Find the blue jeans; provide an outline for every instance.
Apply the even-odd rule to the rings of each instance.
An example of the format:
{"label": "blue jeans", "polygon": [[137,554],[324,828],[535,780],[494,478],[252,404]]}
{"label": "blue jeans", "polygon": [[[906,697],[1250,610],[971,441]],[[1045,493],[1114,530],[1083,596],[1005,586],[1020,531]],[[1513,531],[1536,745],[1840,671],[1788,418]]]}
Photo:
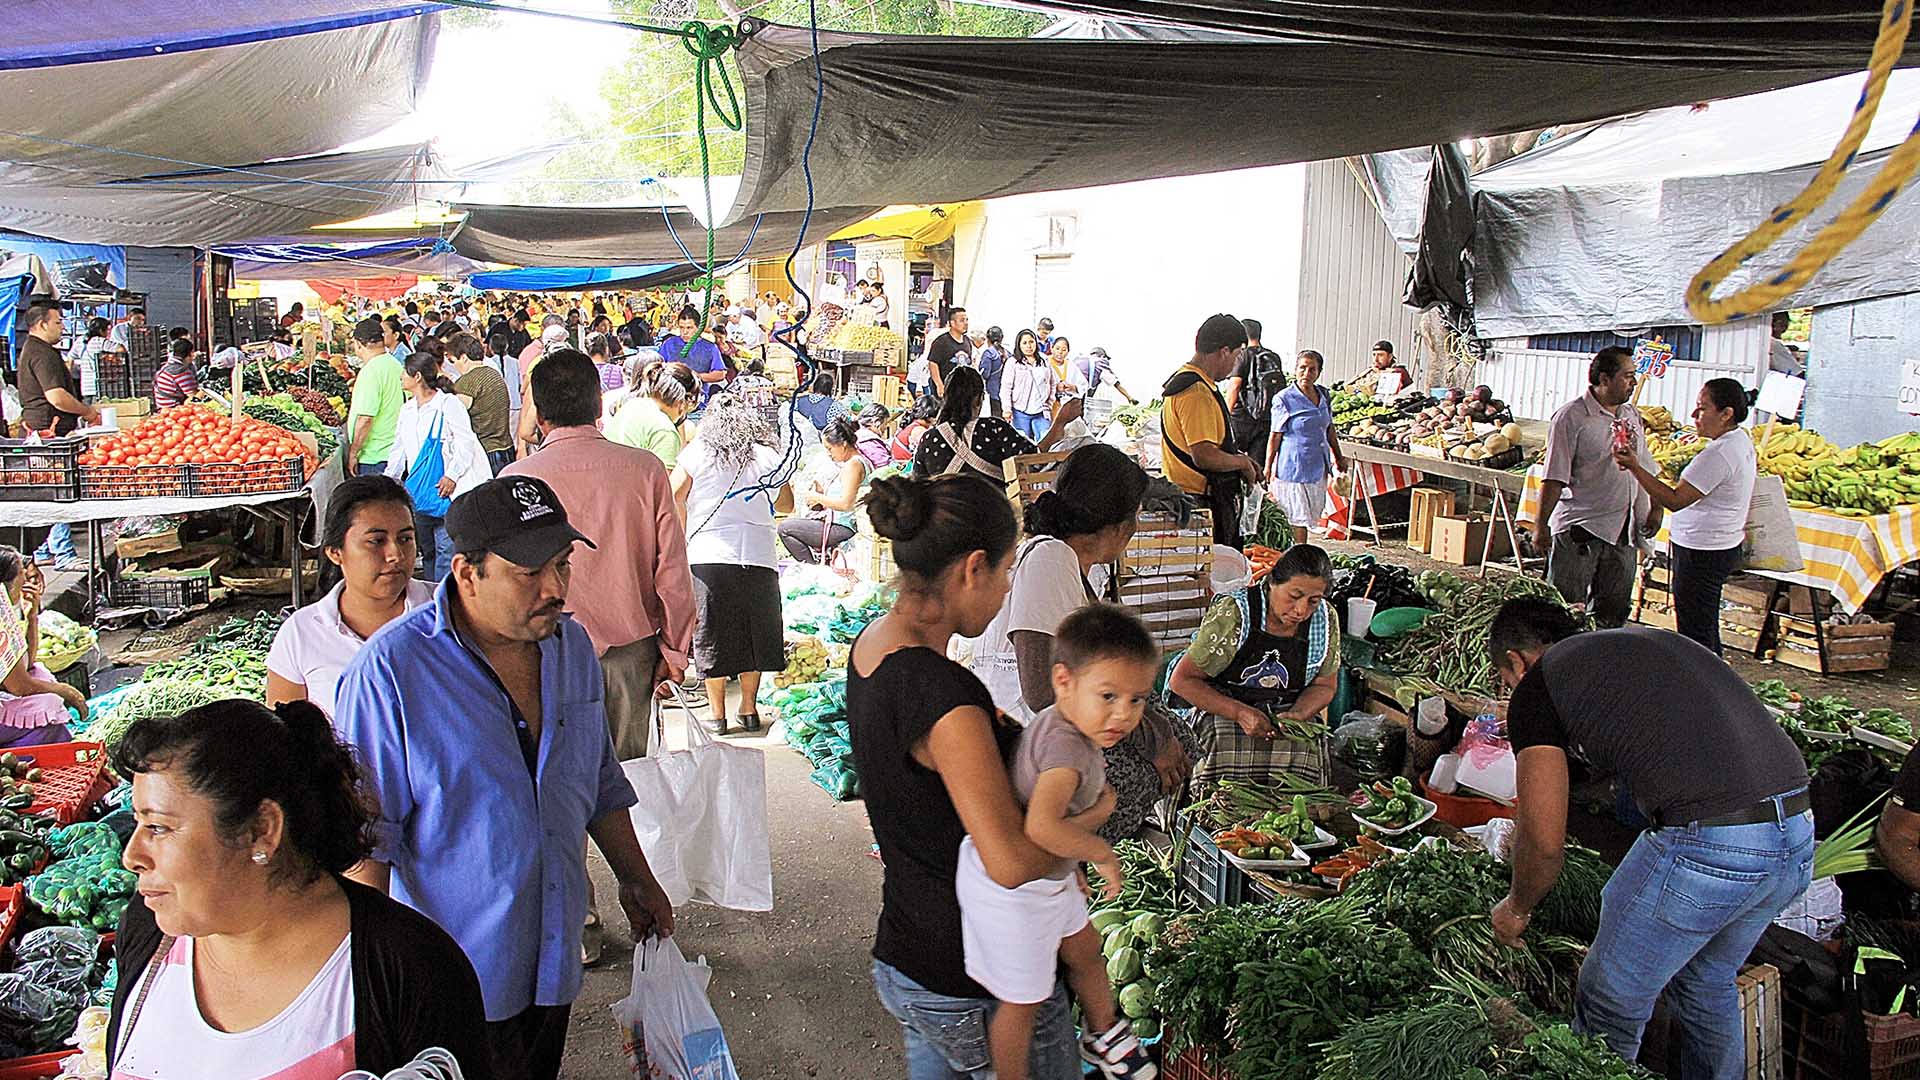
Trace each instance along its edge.
{"label": "blue jeans", "polygon": [[1013,413],[1013,426],[1019,433],[1036,442],[1043,438],[1050,428],[1050,415],[1046,413],[1029,413],[1015,409]]}
{"label": "blue jeans", "polygon": [[513,449],[496,451],[488,451],[487,456],[489,463],[491,475],[497,477],[504,468],[513,463],[515,456]]}
{"label": "blue jeans", "polygon": [[420,553],[425,580],[436,583],[444,579],[450,571],[453,554],[453,546],[445,526],[445,519],[414,513],[414,520],[418,549]]}
{"label": "blue jeans", "polygon": [[40,546],[40,550],[46,552],[57,562],[77,558],[77,552],[72,539],[71,525],[66,522],[52,525],[44,542]]}
{"label": "blue jeans", "polygon": [[385,471],[385,462],[369,463],[363,461],[356,466],[355,474],[359,476],[382,475]]}
{"label": "blue jeans", "polygon": [[1604,889],[1600,931],[1581,970],[1574,1010],[1575,1029],[1602,1037],[1620,1056],[1634,1060],[1656,999],[1667,989],[1684,1045],[1679,1057],[1682,1080],[1739,1080],[1747,1074],[1736,975],[1768,923],[1809,885],[1814,839],[1810,812],[1777,821],[1749,825],[1652,829],[1641,834]]}
{"label": "blue jeans", "polygon": [[[884,1007],[900,1022],[904,1033],[907,1080],[992,1080],[994,1074],[988,1045],[987,1024],[997,1003],[990,999],[957,998],[934,993],[887,964],[875,960],[872,970],[877,992]],[[1037,1014],[1029,1066],[1031,1080],[1079,1080],[1082,1075],[1077,1032],[1063,981]]]}

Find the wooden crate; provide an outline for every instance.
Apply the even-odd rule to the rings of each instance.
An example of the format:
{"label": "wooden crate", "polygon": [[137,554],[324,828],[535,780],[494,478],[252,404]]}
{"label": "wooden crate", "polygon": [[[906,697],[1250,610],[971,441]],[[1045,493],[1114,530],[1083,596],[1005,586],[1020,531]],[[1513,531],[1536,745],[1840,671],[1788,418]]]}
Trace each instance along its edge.
{"label": "wooden crate", "polygon": [[130,561],[147,555],[178,551],[182,547],[178,527],[159,533],[115,540],[115,552],[122,561]]}
{"label": "wooden crate", "polygon": [[1069,453],[1057,452],[1021,455],[1010,458],[1003,463],[1004,475],[1007,482],[1009,498],[1023,511],[1043,492],[1051,491]]}
{"label": "wooden crate", "polygon": [[1794,667],[1822,674],[1879,671],[1890,667],[1894,626],[1890,623],[1850,624],[1820,623],[1816,618],[1805,618],[1784,613],[1775,613],[1777,631],[1774,659]]}
{"label": "wooden crate", "polygon": [[[1742,576],[1729,581],[1723,590],[1721,617],[1722,648],[1736,650],[1757,658],[1763,656],[1773,634],[1771,605],[1776,586],[1764,579]],[[1631,617],[1642,625],[1678,631],[1671,589],[1671,571],[1665,564],[1651,564],[1643,568],[1636,586]]]}
{"label": "wooden crate", "polygon": [[1742,1007],[1742,1024],[1746,1047],[1746,1080],[1782,1080],[1785,1070],[1783,1043],[1783,992],[1780,972],[1771,965],[1752,965],[1740,972],[1736,980]]}
{"label": "wooden crate", "polygon": [[1424,553],[1430,551],[1432,523],[1436,516],[1454,514],[1456,499],[1454,492],[1436,489],[1416,487],[1410,491],[1410,506],[1408,544],[1410,548]]}
{"label": "wooden crate", "polygon": [[1156,641],[1165,650],[1188,647],[1213,600],[1209,574],[1122,576],[1117,583],[1118,602],[1145,622]]}
{"label": "wooden crate", "polygon": [[1184,527],[1171,513],[1153,512],[1140,514],[1135,535],[1120,560],[1120,576],[1146,576],[1211,575],[1213,563],[1213,533],[1211,515],[1203,510],[1191,513]]}
{"label": "wooden crate", "polygon": [[912,405],[910,394],[900,377],[888,375],[876,375],[873,380],[873,401],[883,405],[896,414],[902,412]]}

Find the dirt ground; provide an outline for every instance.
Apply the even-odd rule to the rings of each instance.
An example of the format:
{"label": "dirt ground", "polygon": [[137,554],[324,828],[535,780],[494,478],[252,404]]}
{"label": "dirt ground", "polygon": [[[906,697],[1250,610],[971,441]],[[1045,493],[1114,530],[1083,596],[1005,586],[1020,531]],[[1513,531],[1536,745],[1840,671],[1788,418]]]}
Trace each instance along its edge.
{"label": "dirt ground", "polygon": [[[709,995],[726,1033],[740,1076],[748,1080],[882,1080],[904,1076],[899,1027],[873,996],[869,953],[880,903],[881,866],[868,854],[872,840],[863,803],[836,803],[808,779],[809,763],[794,750],[736,734],[728,742],[765,748],[775,898],[772,913],[746,913],[690,904],[676,911],[676,939],[690,958],[704,953],[714,973]],[[632,951],[623,917],[611,912],[604,962],[587,972],[584,990],[574,1009],[562,1075],[570,1080],[609,1080],[628,1076],[620,1034],[607,1008],[629,992]],[[589,863],[600,897],[614,895],[612,874],[596,854]],[[671,716],[670,745],[681,746],[678,712]]]}

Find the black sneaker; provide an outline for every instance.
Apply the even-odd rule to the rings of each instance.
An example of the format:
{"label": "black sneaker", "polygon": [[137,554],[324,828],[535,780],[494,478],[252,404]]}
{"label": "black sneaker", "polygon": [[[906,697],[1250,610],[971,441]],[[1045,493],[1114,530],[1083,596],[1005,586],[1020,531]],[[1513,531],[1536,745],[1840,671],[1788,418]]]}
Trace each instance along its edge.
{"label": "black sneaker", "polygon": [[1099,1036],[1083,1036],[1080,1042],[1081,1055],[1084,1061],[1094,1066],[1105,1080],[1156,1080],[1160,1070],[1135,1034],[1128,1019],[1121,1018],[1105,1033]]}

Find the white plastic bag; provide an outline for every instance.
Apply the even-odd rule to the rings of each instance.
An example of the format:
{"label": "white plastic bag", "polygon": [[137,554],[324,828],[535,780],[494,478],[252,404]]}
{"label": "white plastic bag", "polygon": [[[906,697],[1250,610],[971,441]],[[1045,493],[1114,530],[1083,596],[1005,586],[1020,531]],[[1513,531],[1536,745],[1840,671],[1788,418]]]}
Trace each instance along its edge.
{"label": "white plastic bag", "polygon": [[621,765],[639,800],[629,812],[639,841],[660,884],[675,907],[693,900],[739,910],[771,911],[773,896],[763,751],[719,742],[707,732],[681,698],[680,706],[687,719],[687,749],[671,750],[666,747],[663,709],[653,754]]}
{"label": "white plastic bag", "polygon": [[1804,568],[1804,561],[1782,481],[1778,476],[1762,475],[1757,478],[1751,499],[1743,546],[1746,569],[1777,572],[1797,572]]}
{"label": "white plastic bag", "polygon": [[723,1031],[706,995],[712,972],[703,959],[689,963],[673,939],[654,938],[636,947],[629,996],[610,1007],[622,1029],[632,1076],[638,1080],[739,1080]]}

